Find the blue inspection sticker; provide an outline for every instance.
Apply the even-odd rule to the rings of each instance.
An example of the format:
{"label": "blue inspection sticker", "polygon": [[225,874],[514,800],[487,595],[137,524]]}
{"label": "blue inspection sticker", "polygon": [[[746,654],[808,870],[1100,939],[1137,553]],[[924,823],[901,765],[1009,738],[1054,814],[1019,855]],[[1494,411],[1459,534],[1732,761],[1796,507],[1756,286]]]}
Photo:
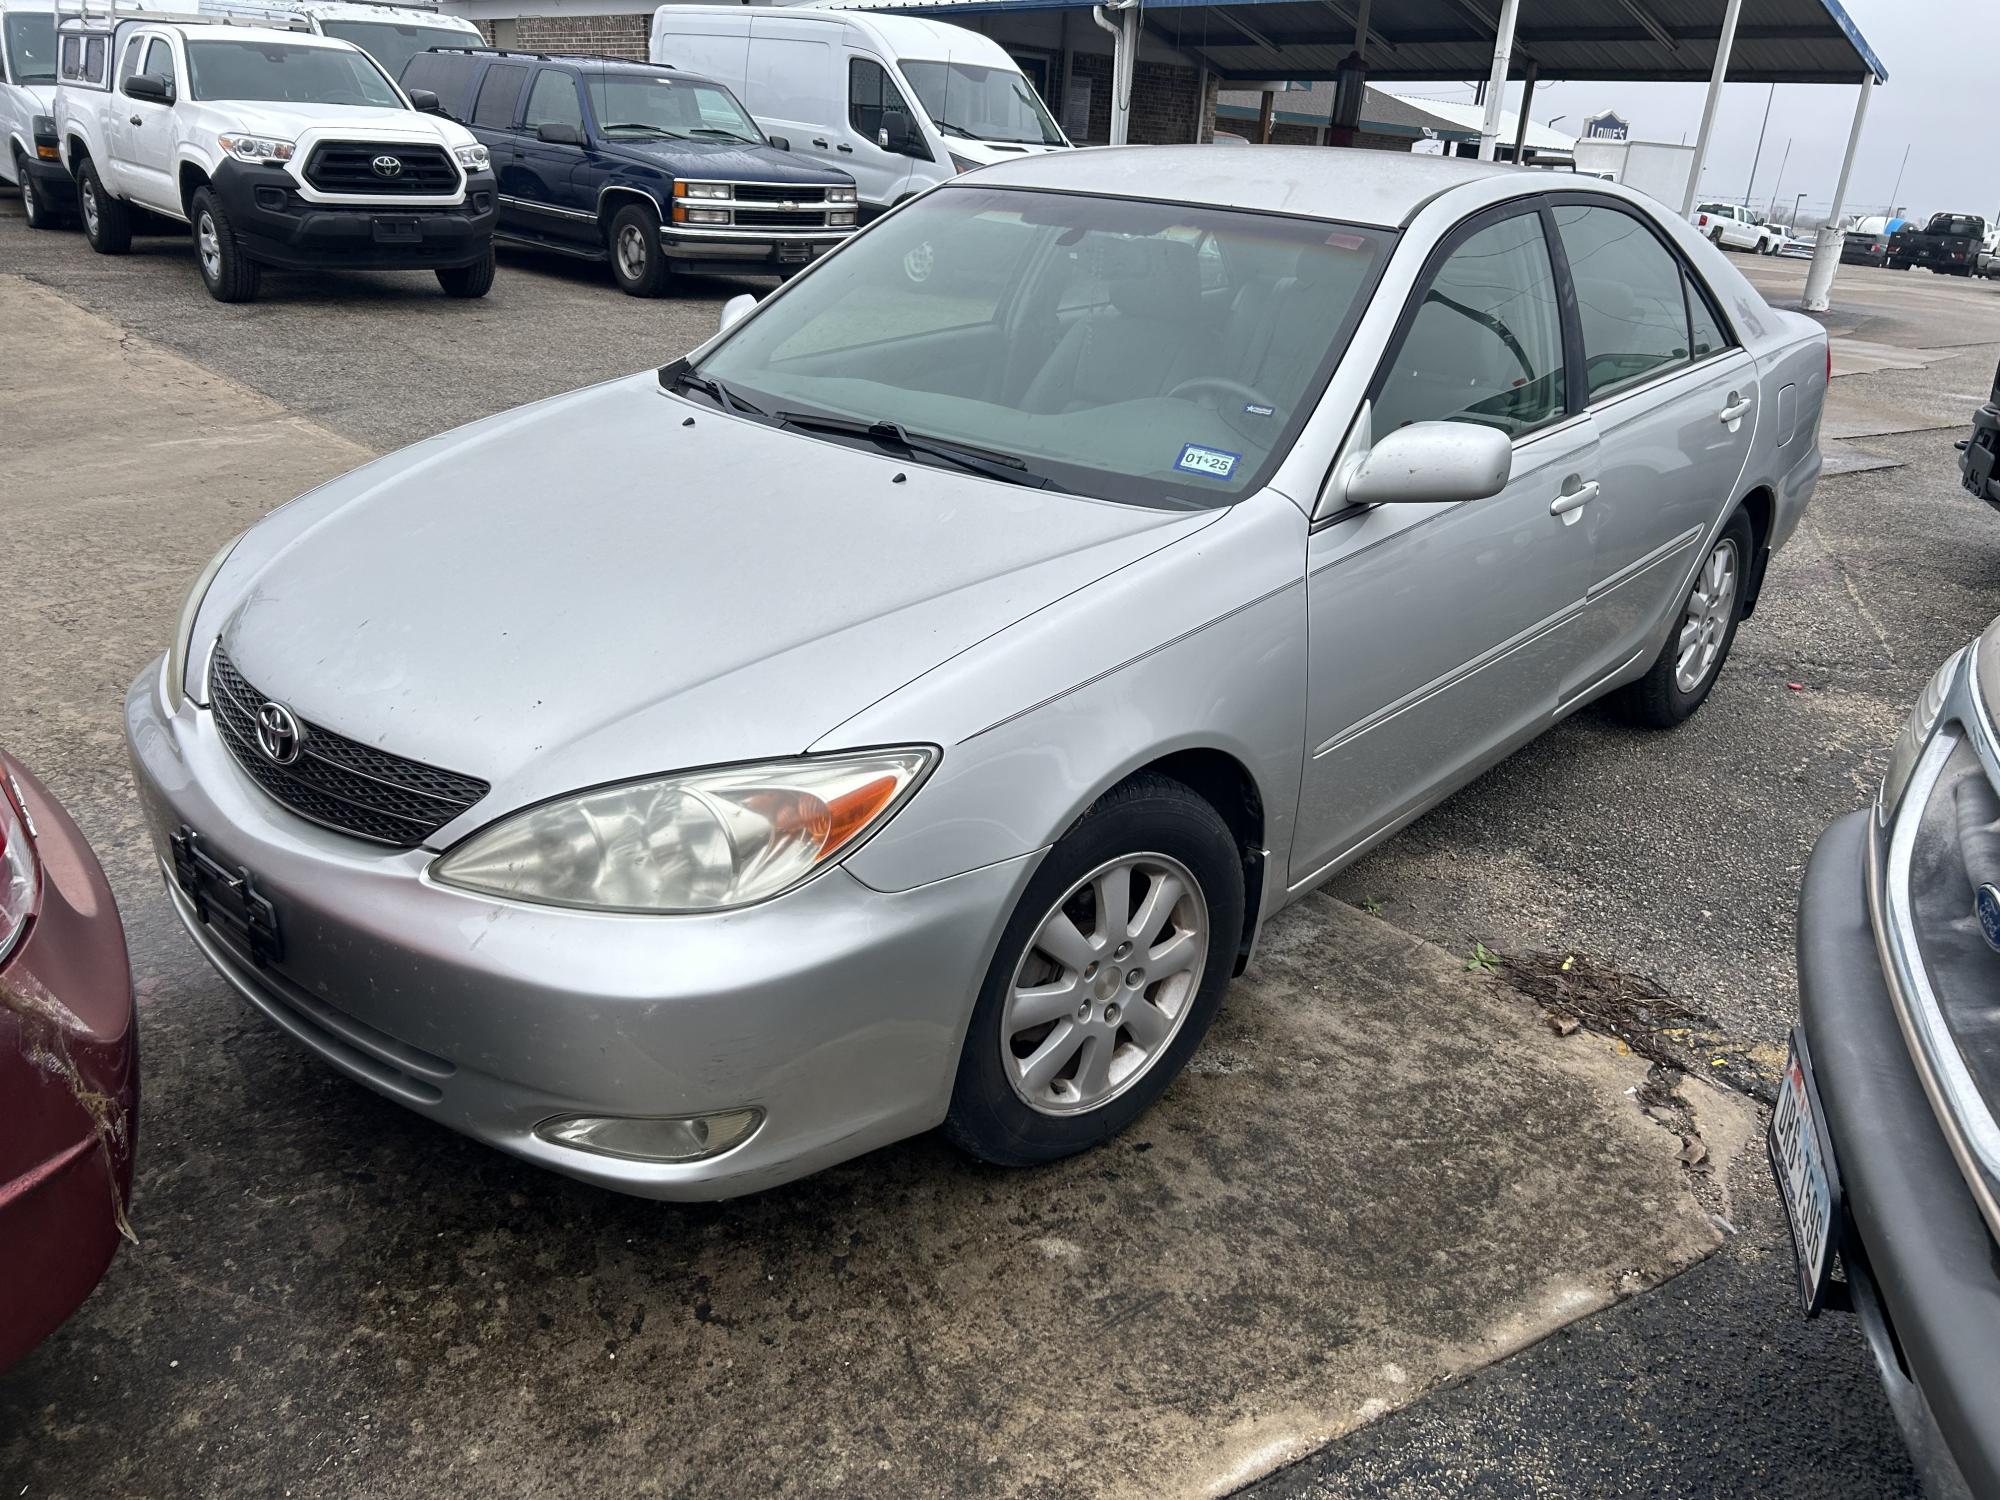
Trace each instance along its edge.
{"label": "blue inspection sticker", "polygon": [[1275,408],[1269,405],[1250,403],[1246,403],[1243,407],[1243,412],[1250,415],[1261,417],[1269,417],[1274,415]]}
{"label": "blue inspection sticker", "polygon": [[1229,478],[1242,457],[1237,453],[1190,443],[1183,447],[1174,466],[1179,470],[1219,479]]}

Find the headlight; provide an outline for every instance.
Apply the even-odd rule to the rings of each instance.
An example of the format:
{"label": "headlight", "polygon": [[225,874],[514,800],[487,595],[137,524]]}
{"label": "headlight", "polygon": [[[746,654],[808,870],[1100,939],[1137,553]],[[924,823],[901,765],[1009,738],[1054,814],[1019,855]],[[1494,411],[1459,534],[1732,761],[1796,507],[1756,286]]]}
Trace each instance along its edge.
{"label": "headlight", "polygon": [[1945,661],[1926,686],[1907,718],[1892,747],[1889,767],[1878,797],[1878,820],[1886,824],[1905,790],[1924,747],[1936,727],[1944,702],[1966,649],[1962,648]]}
{"label": "headlight", "polygon": [[198,576],[183,605],[168,656],[166,671],[166,689],[169,713],[177,713],[185,700],[185,677],[193,632],[200,609],[214,580],[242,538],[241,533],[218,551]]}
{"label": "headlight", "polygon": [[294,143],[290,141],[253,135],[224,134],[217,137],[221,149],[238,160],[253,163],[272,163],[290,160],[295,153]]}
{"label": "headlight", "polygon": [[484,144],[476,144],[454,147],[454,153],[458,162],[463,168],[476,171],[488,169],[490,162],[490,152]]}
{"label": "headlight", "polygon": [[833,187],[828,190],[825,200],[830,203],[858,203],[858,191],[857,187]]}
{"label": "headlight", "polygon": [[711,911],[757,903],[793,887],[855,847],[898,809],[936,760],[936,750],[911,747],[717,768],[602,788],[532,808],[472,836],[432,865],[438,882],[461,889],[543,904],[642,913]]}
{"label": "headlight", "polygon": [[982,164],[954,153],[948,153],[955,172],[961,174],[975,170]]}
{"label": "headlight", "polygon": [[732,191],[730,184],[722,183],[676,182],[674,195],[694,199],[727,199],[731,197]]}
{"label": "headlight", "polygon": [[694,224],[727,225],[731,222],[730,211],[722,209],[683,208],[678,210],[676,216],[680,221]]}

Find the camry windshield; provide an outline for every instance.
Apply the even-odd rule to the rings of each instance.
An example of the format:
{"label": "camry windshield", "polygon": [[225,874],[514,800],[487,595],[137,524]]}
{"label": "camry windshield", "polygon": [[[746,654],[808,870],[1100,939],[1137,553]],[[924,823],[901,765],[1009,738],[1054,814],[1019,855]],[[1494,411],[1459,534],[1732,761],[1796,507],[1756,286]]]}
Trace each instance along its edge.
{"label": "camry windshield", "polygon": [[901,61],[900,67],[932,121],[944,135],[976,140],[1054,145],[1064,144],[1062,136],[1024,75],[1012,69],[953,62]]}
{"label": "camry windshield", "polygon": [[352,43],[368,52],[391,76],[400,78],[411,57],[433,48],[459,48],[484,45],[480,38],[468,32],[416,23],[321,19],[320,26],[325,35]]}
{"label": "camry windshield", "polygon": [[56,40],[53,13],[16,12],[6,15],[4,21],[4,41],[10,79],[17,85],[51,84],[56,81]]}
{"label": "camry windshield", "polygon": [[762,133],[732,94],[720,84],[676,78],[663,73],[601,72],[588,76],[587,88],[600,131],[609,137],[629,139],[660,138],[730,140],[762,144]]}
{"label": "camry windshield", "polygon": [[192,97],[204,100],[337,104],[400,109],[406,106],[394,86],[366,54],[344,47],[248,40],[190,40],[187,49]]}
{"label": "camry windshield", "polygon": [[1331,222],[1124,199],[975,187],[969,184],[929,192],[850,243],[739,328],[677,383],[749,419],[1004,481],[1161,506],[1206,506],[1229,502],[1263,482],[1311,410],[1361,311],[1391,237]]}

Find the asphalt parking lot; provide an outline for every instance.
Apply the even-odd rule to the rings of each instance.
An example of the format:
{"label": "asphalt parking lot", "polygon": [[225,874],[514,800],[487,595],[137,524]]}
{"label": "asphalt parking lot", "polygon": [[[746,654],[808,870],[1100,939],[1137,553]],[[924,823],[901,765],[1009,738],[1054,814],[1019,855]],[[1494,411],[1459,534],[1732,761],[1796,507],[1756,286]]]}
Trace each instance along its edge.
{"label": "asphalt parking lot", "polygon": [[[18,550],[9,628],[24,642],[0,701],[0,738],[39,768],[105,856],[128,921],[148,1053],[137,1211],[142,1237],[71,1326],[0,1383],[0,1477],[25,1494],[352,1493],[545,1492],[572,1476],[638,1493],[811,1492],[1204,1493],[1254,1481],[1260,1494],[1910,1494],[1909,1472],[1852,1325],[1791,1316],[1789,1251],[1760,1163],[1696,1124],[1723,1167],[1698,1184],[1615,1104],[1646,1070],[1616,1048],[1561,1038],[1459,962],[1475,943],[1502,955],[1556,949],[1662,983],[1697,1014],[1658,1045],[1751,1100],[1766,1094],[1792,1012],[1792,896],[1817,829],[1867,799],[1906,706],[1937,661],[1988,622],[2000,593],[1996,519],[1956,490],[1952,440],[1986,390],[2000,346],[2000,286],[1846,268],[1829,323],[1842,343],[1828,426],[1841,454],[1705,710],[1672,735],[1644,735],[1588,712],[1500,767],[1343,875],[1290,925],[1261,982],[1280,995],[1366,1000],[1357,952],[1430,997],[1397,1032],[1335,1015],[1312,1119],[1233,1128],[1227,1100],[1276,1037],[1238,1003],[1150,1148],[1022,1179],[972,1171],[924,1141],[739,1208],[663,1212],[551,1181],[416,1122],[293,1054],[204,971],[158,898],[124,778],[117,695],[166,634],[184,581],[224,536],[325,473],[488,412],[663,361],[705,337],[734,282],[637,304],[587,268],[510,258],[485,302],[447,302],[428,277],[272,278],[261,302],[210,304],[181,241],[148,241],[127,261],[93,257],[75,236],[32,234],[0,203],[0,280],[10,281],[0,391],[10,425],[57,412],[74,467],[46,439],[7,474],[0,516]],[[1395,1112],[1431,1110],[1452,1100],[1458,1151],[1492,1182],[1535,1183],[1542,1196],[1469,1233]],[[204,507],[165,511],[118,449],[133,429],[91,430],[95,385],[62,382],[53,344],[122,374],[127,412],[168,403],[149,460]],[[1105,1284],[1100,1266],[1135,1214],[1186,1259],[1152,1286]],[[1774,302],[1795,302],[1803,264],[1745,261]],[[1493,1232],[1549,1205],[1559,1232],[1526,1249]],[[1084,1308],[1092,1360],[1039,1342]],[[1302,1198],[1341,1205],[1336,1236],[1292,1218]],[[1306,1163],[1300,1176],[1272,1171],[1272,1139]],[[1455,1256],[1411,1261],[1456,1223]],[[1566,1274],[1552,1287],[1527,1274],[1541,1250]]]}

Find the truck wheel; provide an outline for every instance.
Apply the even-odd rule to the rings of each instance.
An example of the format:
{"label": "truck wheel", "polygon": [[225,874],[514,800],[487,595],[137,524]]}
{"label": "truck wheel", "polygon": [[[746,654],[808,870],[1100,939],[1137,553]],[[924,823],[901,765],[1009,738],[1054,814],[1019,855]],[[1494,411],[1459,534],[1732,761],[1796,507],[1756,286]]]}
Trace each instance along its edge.
{"label": "truck wheel", "polygon": [[496,265],[495,255],[490,247],[484,258],[470,266],[437,269],[434,274],[446,295],[451,298],[470,299],[484,297],[490,290],[495,279]]}
{"label": "truck wheel", "polygon": [[34,179],[27,166],[25,157],[17,147],[15,154],[15,165],[25,219],[30,228],[40,230],[54,229],[58,223],[56,217],[36,187]]}
{"label": "truck wheel", "polygon": [[1723,247],[1723,228],[1719,225],[1712,229],[1710,236],[1711,242],[1719,248]]}
{"label": "truck wheel", "polygon": [[131,240],[131,223],[129,210],[124,203],[108,194],[102,184],[93,162],[86,156],[77,174],[79,206],[87,240],[95,252],[108,255],[121,255],[129,252]]}
{"label": "truck wheel", "polygon": [[192,225],[198,264],[205,287],[214,299],[227,303],[247,302],[256,296],[259,280],[259,267],[243,253],[226,216],[210,188],[204,187],[195,192],[191,205]]}
{"label": "truck wheel", "polygon": [[619,287],[630,296],[653,297],[663,294],[667,278],[664,253],[660,241],[661,222],[657,212],[650,203],[632,203],[618,211],[612,220],[609,235],[612,268]]}

